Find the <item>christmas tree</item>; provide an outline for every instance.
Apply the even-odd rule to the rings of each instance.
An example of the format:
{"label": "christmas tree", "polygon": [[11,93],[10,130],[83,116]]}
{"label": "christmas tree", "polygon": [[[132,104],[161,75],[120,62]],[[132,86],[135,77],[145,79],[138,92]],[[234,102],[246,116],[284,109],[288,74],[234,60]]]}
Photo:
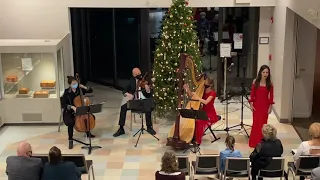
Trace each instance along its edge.
{"label": "christmas tree", "polygon": [[177,70],[179,67],[180,53],[185,53],[192,57],[192,58],[200,71],[201,66],[201,58],[198,46],[198,40],[195,23],[193,16],[193,12],[191,7],[188,7],[188,1],[182,0],[173,0],[173,4],[165,15],[162,26],[162,35],[160,40],[158,41],[155,53],[155,58],[152,82],[153,80],[154,96],[156,103],[156,108],[157,116],[162,117],[169,115],[176,110],[177,106]]}

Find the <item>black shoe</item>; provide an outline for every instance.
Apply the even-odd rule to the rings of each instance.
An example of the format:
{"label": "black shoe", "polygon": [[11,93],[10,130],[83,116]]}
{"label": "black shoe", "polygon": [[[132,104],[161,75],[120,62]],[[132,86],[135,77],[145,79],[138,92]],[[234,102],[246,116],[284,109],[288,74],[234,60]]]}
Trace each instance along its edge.
{"label": "black shoe", "polygon": [[69,149],[73,149],[73,140],[69,140]]}
{"label": "black shoe", "polygon": [[147,128],[147,132],[148,132],[152,135],[156,135],[156,134],[155,130],[151,127],[149,127]]}
{"label": "black shoe", "polygon": [[124,129],[120,128],[119,128],[115,134],[112,135],[115,137],[117,137],[122,135],[126,133],[125,132]]}
{"label": "black shoe", "polygon": [[95,135],[92,134],[88,132],[86,134],[88,138],[90,135],[91,138],[95,138]]}

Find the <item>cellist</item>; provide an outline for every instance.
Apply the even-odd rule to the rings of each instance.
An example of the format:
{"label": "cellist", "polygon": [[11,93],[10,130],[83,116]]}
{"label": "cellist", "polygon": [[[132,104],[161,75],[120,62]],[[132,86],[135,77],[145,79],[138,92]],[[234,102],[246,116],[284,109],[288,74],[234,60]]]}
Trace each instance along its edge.
{"label": "cellist", "polygon": [[[68,126],[68,135],[69,145],[69,149],[73,149],[73,135],[75,122],[75,118],[74,113],[76,112],[76,108],[73,103],[75,98],[76,97],[80,95],[80,87],[82,90],[83,94],[87,93],[91,93],[93,92],[92,88],[85,86],[81,84],[79,85],[77,80],[76,78],[72,76],[67,76],[68,80],[69,88],[65,89],[64,93],[62,97],[61,102],[63,110],[63,119],[66,126]],[[91,138],[92,138],[96,137],[90,133],[90,135],[87,131],[87,137],[91,136]]]}

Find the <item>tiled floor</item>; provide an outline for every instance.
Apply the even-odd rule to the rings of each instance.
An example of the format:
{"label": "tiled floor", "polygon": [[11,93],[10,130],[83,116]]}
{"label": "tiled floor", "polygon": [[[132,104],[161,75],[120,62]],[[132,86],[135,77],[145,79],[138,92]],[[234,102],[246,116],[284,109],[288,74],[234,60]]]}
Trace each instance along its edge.
{"label": "tiled floor", "polygon": [[[164,120],[157,119],[158,122],[154,126],[160,141],[155,140],[153,137],[147,134],[142,135],[138,147],[134,147],[137,138],[132,138],[132,134],[136,132],[139,128],[140,119],[137,118],[137,123],[134,123],[132,133],[127,127],[125,136],[113,138],[112,134],[116,131],[117,127],[121,97],[121,93],[113,89],[101,87],[95,87],[95,101],[108,101],[104,106],[103,113],[97,114],[97,125],[93,132],[98,137],[93,140],[93,145],[99,145],[103,148],[96,150],[85,158],[92,159],[97,180],[123,180],[128,179],[133,180],[137,179],[142,180],[149,180],[154,179],[154,172],[160,168],[160,160],[163,152],[171,148],[165,146],[167,133],[172,122]],[[82,150],[80,144],[76,144],[73,150],[68,150],[67,145],[67,132],[64,126],[59,134],[56,127],[12,127],[6,127],[1,130],[0,141],[0,151],[3,150],[0,156],[0,180],[7,179],[4,171],[6,166],[5,161],[6,157],[10,155],[15,155],[16,148],[20,141],[25,139],[32,144],[34,153],[48,153],[49,147],[56,146],[61,148],[63,153],[82,153],[87,154],[87,152]],[[280,124],[272,113],[269,119],[269,123],[274,124],[278,130],[278,136],[281,140],[284,146],[284,156],[291,161],[290,149],[297,148],[301,141],[292,126],[288,124]],[[205,135],[201,150],[202,154],[208,154],[217,153],[225,148],[224,141],[227,133],[221,132],[216,134],[222,139],[212,144],[210,135]],[[230,133],[236,138],[236,148],[240,150],[244,156],[248,156],[252,150],[247,146],[248,142],[242,131],[235,131]],[[240,123],[240,104],[233,100],[229,107],[229,126]],[[244,122],[247,124],[252,124],[251,113],[248,108],[245,108],[244,115]],[[218,113],[223,114],[224,107],[218,100],[215,104]],[[225,120],[215,124],[216,129],[223,129],[225,126]],[[84,140],[83,134],[76,133],[75,137]],[[127,126],[130,124],[130,113],[128,113]],[[191,159],[195,158],[194,154],[190,154]]]}

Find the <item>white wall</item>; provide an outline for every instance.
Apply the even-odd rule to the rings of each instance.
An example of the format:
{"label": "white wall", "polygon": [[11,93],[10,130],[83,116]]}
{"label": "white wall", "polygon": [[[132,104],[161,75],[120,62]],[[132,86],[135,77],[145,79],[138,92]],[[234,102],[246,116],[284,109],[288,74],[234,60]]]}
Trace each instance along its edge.
{"label": "white wall", "polygon": [[[41,39],[57,39],[61,38],[70,31],[69,22],[69,16],[68,7],[133,7],[169,7],[172,1],[170,0],[121,0],[63,0],[58,1],[50,0],[0,0],[0,39],[28,39],[32,38]],[[235,6],[235,0],[190,0],[190,6],[197,7],[226,7]],[[251,4],[239,4],[236,6],[274,6],[276,0],[251,0]]]}
{"label": "white wall", "polygon": [[294,13],[287,8],[287,3],[291,0],[283,0],[279,1],[276,1],[276,6],[274,10],[274,22],[271,28],[271,38],[270,51],[273,57],[273,58],[270,64],[273,84],[274,84],[274,99],[275,103],[273,107],[276,115],[280,121],[285,120],[291,119],[292,98],[293,84],[293,79],[292,81],[294,63],[292,49],[293,51],[294,29]]}
{"label": "white wall", "polygon": [[[289,8],[302,17],[317,27],[320,28],[320,1],[318,0],[290,0],[287,4],[288,8]],[[314,11],[318,11],[317,14],[318,17],[312,16],[309,12],[309,10]]]}
{"label": "white wall", "polygon": [[294,81],[293,108],[293,117],[302,118],[307,118],[311,116],[312,112],[313,89],[314,81],[314,71],[316,54],[317,32],[317,28],[311,24],[307,21],[300,17],[297,18],[298,23],[297,34],[298,34],[297,39],[298,42],[297,47],[297,55],[296,59],[297,69],[296,77]]}
{"label": "white wall", "polygon": [[[263,7],[261,8],[260,9],[260,13],[259,32],[259,38],[262,37],[269,37],[270,40],[271,29],[272,25],[271,21],[271,17],[273,16],[274,7]],[[270,52],[270,43],[268,44],[258,44],[258,71],[260,67],[260,66],[265,64],[270,66],[269,56]]]}

